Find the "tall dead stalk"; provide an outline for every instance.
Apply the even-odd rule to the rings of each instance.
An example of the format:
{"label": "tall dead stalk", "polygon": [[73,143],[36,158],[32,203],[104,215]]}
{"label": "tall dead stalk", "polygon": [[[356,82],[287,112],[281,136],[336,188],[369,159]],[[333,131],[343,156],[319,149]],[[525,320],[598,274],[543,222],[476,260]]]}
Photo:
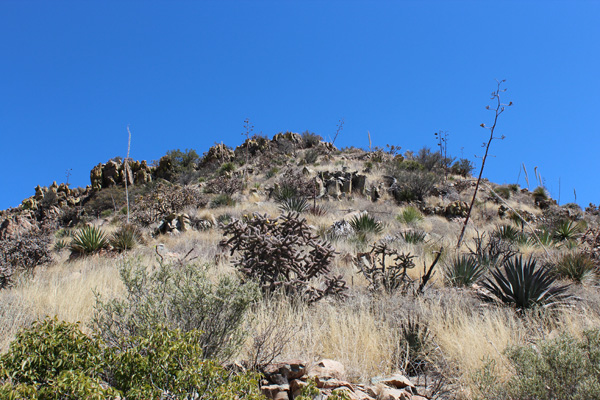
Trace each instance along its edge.
{"label": "tall dead stalk", "polygon": [[503,134],[501,137],[494,137],[494,133],[497,125],[498,118],[504,111],[506,106],[512,106],[512,101],[507,104],[501,103],[500,94],[507,90],[499,88],[505,80],[497,81],[497,90],[491,93],[491,100],[496,100],[496,108],[492,109],[489,105],[485,107],[487,110],[491,110],[495,112],[495,116],[493,124],[490,128],[483,123],[479,126],[490,130],[490,136],[487,143],[484,142],[482,147],[485,147],[485,153],[482,159],[482,163],[476,185],[470,205],[457,243],[457,248],[459,248],[462,242],[464,235],[476,198],[477,193],[479,188],[483,172],[491,143],[495,139],[503,140],[505,138]]}

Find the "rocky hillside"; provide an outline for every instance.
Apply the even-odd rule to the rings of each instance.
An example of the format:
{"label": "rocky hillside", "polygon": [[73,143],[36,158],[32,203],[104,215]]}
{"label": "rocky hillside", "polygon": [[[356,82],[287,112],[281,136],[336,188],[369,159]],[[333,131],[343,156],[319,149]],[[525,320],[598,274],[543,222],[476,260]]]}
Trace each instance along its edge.
{"label": "rocky hillside", "polygon": [[[217,143],[201,156],[193,150],[172,150],[156,162],[113,159],[92,168],[87,188],[72,188],[63,183],[40,187],[18,207],[0,212],[0,329],[0,348],[6,367],[0,367],[0,390],[23,399],[28,390],[57,390],[60,375],[79,367],[51,369],[55,375],[40,381],[15,360],[37,351],[16,332],[49,315],[59,320],[32,326],[32,333],[56,338],[57,329],[70,329],[96,349],[99,367],[69,379],[89,386],[101,396],[133,398],[198,395],[206,375],[181,367],[154,379],[164,379],[164,386],[145,387],[125,384],[114,370],[115,359],[125,364],[124,352],[159,331],[171,332],[185,349],[194,334],[194,359],[210,359],[241,382],[239,388],[257,387],[256,396],[275,399],[312,398],[391,399],[451,398],[572,398],[599,393],[600,381],[586,373],[591,366],[582,363],[568,391],[556,397],[554,360],[585,359],[600,343],[595,337],[600,318],[600,298],[597,294],[600,235],[597,206],[591,205],[584,211],[576,204],[557,205],[544,188],[522,188],[516,184],[500,185],[484,180],[476,196],[462,246],[456,247],[476,187],[471,161],[448,158],[427,148],[402,154],[396,146],[366,150],[354,148],[338,149],[315,134],[287,132],[268,138],[254,135],[235,149]],[[82,322],[82,326],[60,325],[57,321]],[[175,370],[187,377],[175,379]]]}

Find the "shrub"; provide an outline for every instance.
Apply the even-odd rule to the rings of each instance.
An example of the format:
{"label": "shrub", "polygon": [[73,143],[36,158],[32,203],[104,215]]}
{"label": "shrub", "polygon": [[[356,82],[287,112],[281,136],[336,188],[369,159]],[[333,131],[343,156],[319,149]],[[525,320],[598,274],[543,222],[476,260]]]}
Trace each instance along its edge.
{"label": "shrub", "polygon": [[502,198],[505,199],[510,199],[511,194],[511,190],[509,187],[503,186],[501,186],[494,189],[494,192]]}
{"label": "shrub", "polygon": [[60,239],[56,241],[53,247],[56,252],[60,252],[60,251],[69,247],[69,241],[65,239]]}
{"label": "shrub", "polygon": [[231,162],[226,162],[221,165],[218,171],[218,172],[220,175],[224,175],[232,172],[236,169],[234,164]]}
{"label": "shrub", "polygon": [[210,207],[212,208],[227,207],[231,207],[235,206],[236,202],[230,195],[226,194],[219,194],[212,199],[210,203]]}
{"label": "shrub", "polygon": [[[237,220],[224,227],[225,240],[221,244],[231,248],[231,254],[238,253],[240,257],[232,262],[247,280],[257,280],[264,294],[272,294],[277,292],[312,303],[331,295],[342,295],[347,288],[341,277],[332,277],[328,276],[334,256],[334,250],[328,242],[318,239],[304,219],[300,219],[298,213],[288,213],[273,220],[265,215],[254,214],[241,220]],[[313,281],[323,280],[322,287],[313,287]]]}
{"label": "shrub", "polygon": [[396,217],[399,222],[410,225],[415,224],[422,221],[424,218],[421,212],[416,208],[412,206],[408,206],[403,208],[400,214]]}
{"label": "shrub", "polygon": [[302,213],[308,210],[309,206],[307,200],[303,198],[292,197],[290,198],[286,198],[278,201],[279,205],[279,209],[283,212],[293,212]]}
{"label": "shrub", "polygon": [[300,170],[288,170],[278,179],[277,184],[278,189],[273,191],[272,196],[277,200],[294,197],[301,197],[308,198],[312,197],[315,193],[316,188],[314,179],[312,179],[303,174]]}
{"label": "shrub", "polygon": [[521,244],[526,242],[528,237],[512,225],[501,225],[496,228],[492,235],[502,240],[507,241],[511,243],[517,243]]}
{"label": "shrub", "polygon": [[400,253],[383,241],[374,245],[369,253],[358,253],[355,259],[355,264],[362,273],[369,283],[369,289],[373,292],[378,292],[383,291],[389,294],[399,291],[406,291],[409,285],[412,281],[408,274],[408,270],[415,267],[413,256],[408,253]]}
{"label": "shrub", "polygon": [[440,178],[435,173],[420,171],[410,171],[400,172],[396,171],[394,175],[396,182],[391,186],[390,190],[397,202],[423,201],[425,197],[429,195]]}
{"label": "shrub", "polygon": [[121,252],[133,249],[137,244],[143,242],[143,237],[141,232],[138,228],[133,225],[124,225],[117,231],[112,235],[109,241],[111,246],[116,250]]}
{"label": "shrub", "polygon": [[525,345],[509,348],[506,353],[514,373],[510,379],[504,384],[498,382],[493,363],[487,366],[486,371],[481,371],[476,378],[483,399],[529,399],[550,400],[559,399],[570,400],[595,399],[600,398],[600,382],[597,366],[600,361],[600,333],[598,329],[584,331],[582,339],[578,339],[568,334],[564,333],[553,339],[540,341],[532,345]]}
{"label": "shrub", "polygon": [[429,356],[434,346],[433,345],[432,335],[426,323],[421,320],[417,317],[410,317],[403,322],[400,332],[400,341],[399,345],[400,353],[397,357],[400,369],[411,376],[420,375],[425,372],[429,364]]}
{"label": "shrub", "polygon": [[471,174],[475,168],[474,164],[470,160],[463,158],[461,158],[453,164],[450,170],[453,174],[459,175],[465,178],[471,175]]}
{"label": "shrub", "polygon": [[532,193],[535,200],[537,202],[548,199],[548,195],[546,190],[544,187],[540,186],[535,189],[534,190]]}
{"label": "shrub", "polygon": [[400,237],[407,243],[416,244],[421,243],[425,241],[426,234],[424,231],[420,230],[410,230],[408,231],[402,232],[400,233]]}
{"label": "shrub", "polygon": [[178,213],[187,207],[202,207],[206,205],[207,201],[200,191],[194,187],[176,185],[162,182],[151,185],[148,192],[137,201],[133,208],[133,216],[134,220],[145,226],[149,225],[162,219],[171,214]]}
{"label": "shrub", "polygon": [[48,263],[52,260],[52,256],[50,248],[50,236],[44,231],[33,231],[20,235],[18,240],[12,238],[8,238],[0,240],[0,289],[11,285],[11,276],[18,272],[33,274],[36,268],[43,264]]}
{"label": "shrub", "polygon": [[486,233],[481,234],[477,233],[477,235],[473,240],[473,245],[468,247],[470,254],[475,257],[480,264],[487,268],[493,268],[501,265],[508,259],[516,254],[511,243],[504,241],[495,235],[486,235]]}
{"label": "shrub", "polygon": [[316,204],[314,205],[309,207],[308,212],[313,215],[316,216],[324,216],[328,213],[328,209],[324,206]]}
{"label": "shrub", "polygon": [[164,325],[185,331],[202,330],[198,341],[205,358],[227,358],[235,352],[244,338],[240,328],[244,315],[249,306],[257,297],[256,286],[251,283],[242,285],[233,277],[222,277],[213,284],[210,279],[208,267],[188,264],[176,266],[161,262],[155,267],[149,270],[136,259],[124,261],[119,271],[126,293],[125,297],[107,300],[97,296],[93,321],[93,326],[110,346],[118,346],[123,336],[148,336],[157,325]]}
{"label": "shrub", "polygon": [[481,285],[488,291],[480,294],[482,300],[490,302],[500,302],[514,307],[519,311],[536,307],[548,308],[566,304],[571,300],[572,296],[566,293],[569,285],[556,285],[556,279],[547,267],[536,267],[536,260],[531,257],[525,262],[520,255],[506,261],[502,268],[491,271],[492,277],[485,280]]}
{"label": "shrub", "polygon": [[177,398],[211,399],[224,400],[239,398],[258,400],[264,398],[260,393],[256,375],[251,373],[234,374],[212,361],[203,360],[202,348],[199,344],[203,333],[196,330],[185,332],[169,329],[163,326],[156,326],[148,335],[123,338],[119,347],[107,347],[96,337],[89,337],[82,333],[78,325],[47,319],[42,322],[36,322],[30,328],[20,332],[6,354],[0,356],[0,382],[5,379],[5,384],[0,386],[0,397],[10,399],[91,399],[96,400],[122,398],[132,399]]}
{"label": "shrub", "polygon": [[275,167],[271,167],[266,173],[266,178],[268,179],[273,177],[279,172],[279,168]]}
{"label": "shrub", "polygon": [[305,148],[309,148],[317,146],[323,139],[321,136],[311,132],[307,131],[304,131],[301,136],[303,147]]}
{"label": "shrub", "polygon": [[205,193],[225,194],[232,195],[236,193],[241,191],[243,186],[243,181],[239,178],[223,176],[220,176],[207,182],[204,188]]}
{"label": "shrub", "polygon": [[556,245],[554,234],[545,228],[535,231],[537,238],[537,240],[533,235],[529,237],[528,242],[530,245],[537,246],[541,245],[547,247],[552,247]]}
{"label": "shrub", "polygon": [[108,247],[109,242],[104,233],[100,228],[93,226],[86,226],[76,232],[70,245],[70,249],[72,253],[84,255],[91,254],[99,251]]}
{"label": "shrub", "polygon": [[587,254],[583,253],[568,253],[561,256],[555,267],[554,272],[557,276],[575,281],[579,283],[584,283],[586,282],[595,283],[598,277],[598,268]]}
{"label": "shrub", "polygon": [[486,270],[485,266],[481,265],[475,257],[471,255],[457,255],[446,263],[443,272],[444,279],[450,286],[470,286],[478,281],[482,277]]}

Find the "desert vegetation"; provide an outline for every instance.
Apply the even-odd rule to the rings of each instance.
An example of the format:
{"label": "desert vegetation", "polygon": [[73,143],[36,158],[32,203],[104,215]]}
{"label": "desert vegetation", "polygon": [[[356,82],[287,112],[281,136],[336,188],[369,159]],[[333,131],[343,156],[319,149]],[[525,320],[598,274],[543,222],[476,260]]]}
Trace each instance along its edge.
{"label": "desert vegetation", "polygon": [[[272,139],[253,134],[248,121],[246,140],[236,150],[217,143],[201,156],[195,150],[171,151],[154,163],[112,160],[93,169],[89,188],[72,189],[64,184],[40,188],[18,208],[0,212],[0,393],[2,398],[206,398],[219,399],[300,398],[389,398],[492,399],[583,399],[600,397],[597,355],[600,350],[600,298],[597,289],[600,237],[598,213],[555,204],[543,187],[530,192],[515,185],[500,185],[472,178],[473,165],[468,159],[453,160],[440,140],[439,152],[428,149],[400,154],[397,147],[340,150],[314,133],[279,132]],[[335,360],[346,368],[341,374],[304,380],[277,372],[303,363],[317,365],[323,360]],[[392,374],[403,374],[411,383],[396,389],[406,397],[392,397],[385,383]],[[125,184],[127,180],[131,214],[127,222]]]}

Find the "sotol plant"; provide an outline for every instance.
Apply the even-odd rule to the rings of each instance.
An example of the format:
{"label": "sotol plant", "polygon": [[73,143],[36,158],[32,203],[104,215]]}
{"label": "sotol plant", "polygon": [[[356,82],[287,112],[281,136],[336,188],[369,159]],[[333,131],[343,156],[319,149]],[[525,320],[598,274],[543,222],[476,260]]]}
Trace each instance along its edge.
{"label": "sotol plant", "polygon": [[86,226],[76,232],[71,242],[70,249],[73,253],[80,254],[91,254],[106,248],[108,246],[109,242],[104,232],[100,228],[93,226]]}
{"label": "sotol plant", "polygon": [[479,263],[476,257],[469,255],[458,255],[446,263],[443,272],[445,281],[452,286],[469,286],[478,281],[482,277],[486,270],[485,266]]}

